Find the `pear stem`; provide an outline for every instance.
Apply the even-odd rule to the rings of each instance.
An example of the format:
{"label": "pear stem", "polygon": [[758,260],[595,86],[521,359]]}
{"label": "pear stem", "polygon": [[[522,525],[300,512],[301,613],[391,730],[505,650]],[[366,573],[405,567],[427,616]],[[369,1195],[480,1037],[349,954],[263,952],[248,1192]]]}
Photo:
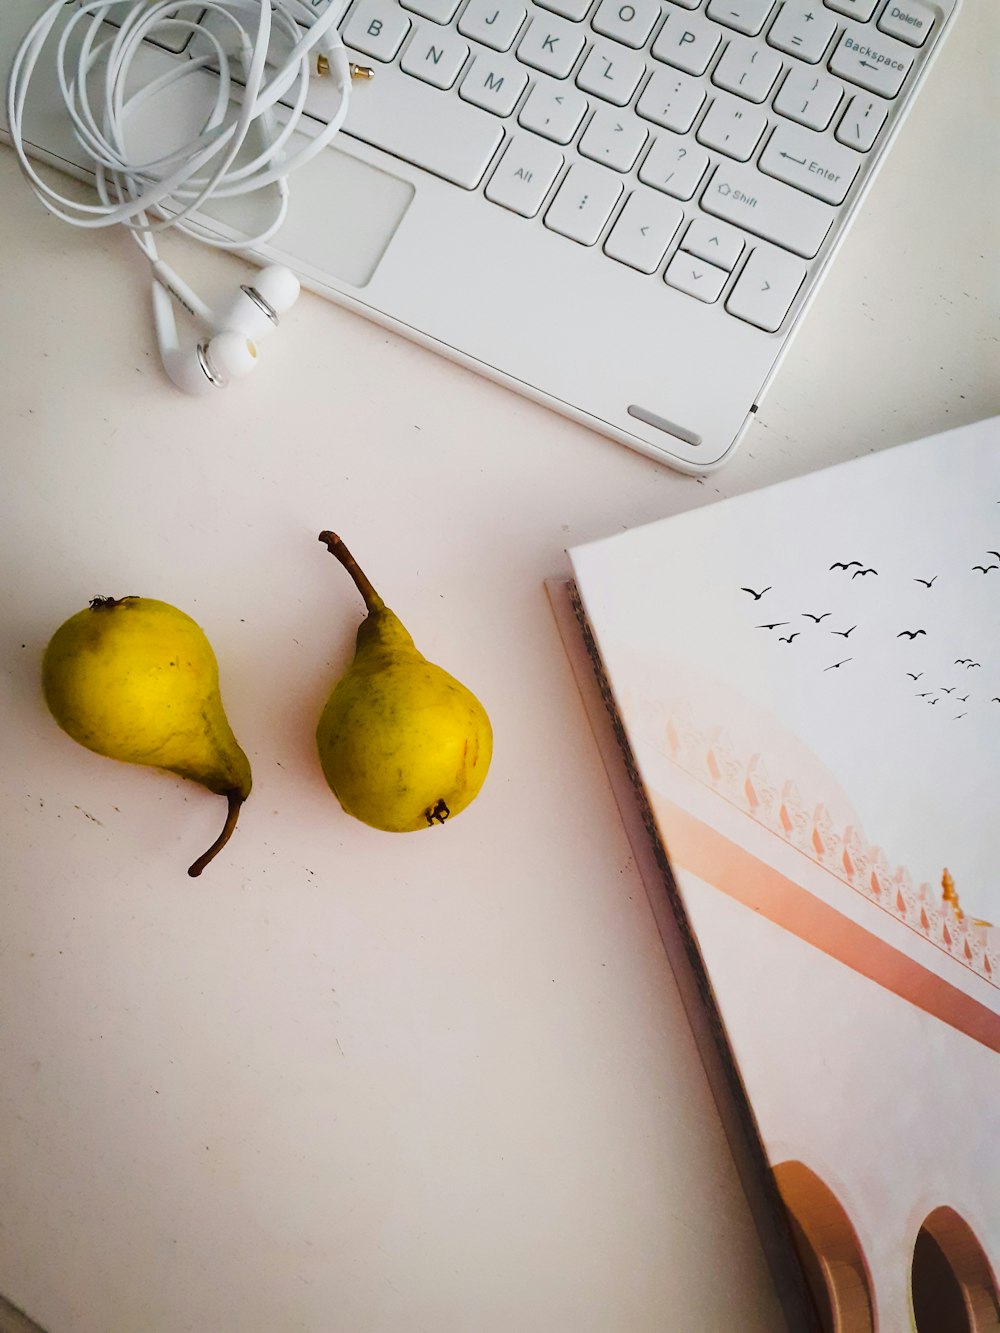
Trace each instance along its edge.
{"label": "pear stem", "polygon": [[240,809],[244,800],[243,794],[237,789],[231,789],[225,793],[228,803],[228,811],[225,823],[219,836],[207,850],[188,869],[189,876],[194,877],[200,876],[202,872],[229,840],[236,826]]}
{"label": "pear stem", "polygon": [[340,537],[327,529],[319,534],[319,540],[326,545],[330,553],[335,556],[349,573],[362,596],[369,613],[383,609],[385,604]]}

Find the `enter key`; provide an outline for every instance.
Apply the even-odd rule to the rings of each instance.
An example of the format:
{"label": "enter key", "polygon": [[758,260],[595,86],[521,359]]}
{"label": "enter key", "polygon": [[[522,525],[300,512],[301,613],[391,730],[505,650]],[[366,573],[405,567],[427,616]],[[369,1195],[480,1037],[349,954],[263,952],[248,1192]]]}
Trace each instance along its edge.
{"label": "enter key", "polygon": [[759,161],[761,171],[831,204],[841,204],[853,182],[862,159],[855,153],[823,135],[791,125],[778,125],[770,138]]}

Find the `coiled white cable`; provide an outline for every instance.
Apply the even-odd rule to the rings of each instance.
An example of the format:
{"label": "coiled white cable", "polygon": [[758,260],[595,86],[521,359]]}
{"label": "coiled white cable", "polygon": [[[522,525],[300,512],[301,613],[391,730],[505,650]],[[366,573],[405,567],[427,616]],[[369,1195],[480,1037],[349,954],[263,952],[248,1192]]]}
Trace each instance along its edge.
{"label": "coiled white cable", "polygon": [[[31,26],[15,56],[6,96],[10,137],[23,173],[49,212],[73,225],[91,229],[123,224],[153,264],[159,262],[153,233],[173,227],[215,248],[241,251],[268,240],[280,228],[288,208],[287,177],[329,145],[346,118],[352,71],[335,25],[336,9],[330,5],[321,14],[303,0],[87,0],[77,6],[55,0]],[[54,56],[57,81],[76,140],[94,166],[99,203],[79,202],[44,180],[28,157],[24,144],[24,113],[32,78],[55,30],[59,29]],[[214,99],[194,137],[156,160],[138,160],[130,149],[130,121],[147,102],[186,80],[197,80],[202,99],[207,69],[217,72]],[[273,216],[259,232],[232,242],[209,230],[192,215],[208,201],[250,194],[273,187]],[[324,58],[338,96],[337,110],[315,137],[295,133],[300,124],[317,52]],[[137,81],[131,67],[147,38],[174,36],[191,34],[190,53],[150,82]]]}

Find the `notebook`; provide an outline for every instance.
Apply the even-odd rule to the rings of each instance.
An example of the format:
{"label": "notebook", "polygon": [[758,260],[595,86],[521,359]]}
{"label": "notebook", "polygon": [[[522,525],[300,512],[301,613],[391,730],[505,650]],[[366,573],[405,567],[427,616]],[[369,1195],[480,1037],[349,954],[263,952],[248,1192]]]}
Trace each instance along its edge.
{"label": "notebook", "polygon": [[[303,284],[647,455],[685,471],[705,472],[732,456],[808,309],[955,20],[959,0],[596,0],[281,0],[305,28],[332,3],[351,58],[376,74],[353,88],[346,124],[333,145],[292,177],[287,220],[270,242],[252,247],[253,258],[292,266]],[[195,136],[213,108],[218,82],[199,62],[215,58],[193,25],[219,18],[195,0],[157,6],[157,26],[135,56],[131,88],[189,70],[144,105],[128,138],[134,157],[155,161]],[[40,60],[24,113],[26,152],[85,176],[89,159],[74,140],[59,96],[54,59]],[[5,0],[0,7],[0,78],[5,84],[17,45],[49,0]],[[249,201],[230,201],[207,220],[234,243],[264,222]],[[328,80],[310,78],[301,134],[314,137],[337,109]],[[69,43],[69,81],[81,37]],[[257,3],[235,8],[249,24]],[[231,23],[219,39],[237,43]]]}
{"label": "notebook", "polygon": [[570,550],[572,579],[549,588],[676,973],[684,975],[688,1012],[752,1189],[755,1151],[783,1202],[820,1325],[825,1329],[917,1328],[919,1333],[998,1327],[1000,1031],[1000,789],[1000,417],[939,435]]}

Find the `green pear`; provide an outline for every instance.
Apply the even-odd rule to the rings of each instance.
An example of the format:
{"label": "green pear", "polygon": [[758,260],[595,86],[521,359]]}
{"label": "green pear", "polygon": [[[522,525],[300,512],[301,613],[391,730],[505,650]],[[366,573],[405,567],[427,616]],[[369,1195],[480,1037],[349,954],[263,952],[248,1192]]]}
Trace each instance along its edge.
{"label": "green pear", "polygon": [[492,728],[484,706],[462,683],[420,653],[398,617],[386,606],[339,537],[326,530],[319,538],[352,576],[369,612],[357,631],[355,658],[330,695],[317,726],[317,743],[324,776],[345,811],[370,826],[390,832],[416,831],[440,823],[464,810],[480,792],[492,757]]}
{"label": "green pear", "polygon": [[196,622],[177,608],[158,600],[130,596],[119,599],[100,597],[64,623],[54,634],[44,654],[42,675],[44,695],[50,712],[63,730],[86,748],[114,759],[164,769],[191,780],[228,799],[228,812],[223,831],[210,848],[190,866],[188,874],[197,876],[227,842],[236,825],[240,808],[251,792],[250,764],[229,726],[220,695],[217,662],[210,643]]}

